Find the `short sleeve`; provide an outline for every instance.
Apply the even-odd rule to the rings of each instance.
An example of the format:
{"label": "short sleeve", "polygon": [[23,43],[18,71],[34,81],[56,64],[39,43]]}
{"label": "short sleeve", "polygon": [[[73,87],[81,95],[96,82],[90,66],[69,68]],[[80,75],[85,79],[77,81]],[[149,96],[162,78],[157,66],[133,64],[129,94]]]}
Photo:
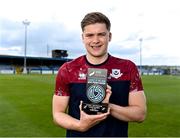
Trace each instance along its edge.
{"label": "short sleeve", "polygon": [[55,89],[54,94],[60,96],[69,96],[69,85],[68,76],[67,63],[64,63],[60,68],[58,71],[58,73],[56,77]]}
{"label": "short sleeve", "polygon": [[131,70],[130,81],[130,92],[142,91],[143,89],[143,87],[140,75],[139,74],[137,67],[133,62],[131,68],[130,72]]}

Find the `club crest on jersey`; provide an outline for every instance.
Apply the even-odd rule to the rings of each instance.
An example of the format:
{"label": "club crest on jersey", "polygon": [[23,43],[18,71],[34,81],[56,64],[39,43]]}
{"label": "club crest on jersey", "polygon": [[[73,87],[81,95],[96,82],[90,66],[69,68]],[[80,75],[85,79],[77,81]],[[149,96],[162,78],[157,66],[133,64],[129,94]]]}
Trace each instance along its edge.
{"label": "club crest on jersey", "polygon": [[123,75],[123,73],[121,73],[120,69],[112,69],[112,74],[111,72],[110,76],[117,79]]}

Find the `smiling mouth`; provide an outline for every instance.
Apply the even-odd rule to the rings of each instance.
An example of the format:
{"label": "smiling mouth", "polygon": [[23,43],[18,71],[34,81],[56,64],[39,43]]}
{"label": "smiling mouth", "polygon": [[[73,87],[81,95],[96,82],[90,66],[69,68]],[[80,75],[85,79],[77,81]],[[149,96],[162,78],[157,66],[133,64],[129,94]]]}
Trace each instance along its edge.
{"label": "smiling mouth", "polygon": [[100,46],[90,46],[94,49],[96,49],[102,47]]}

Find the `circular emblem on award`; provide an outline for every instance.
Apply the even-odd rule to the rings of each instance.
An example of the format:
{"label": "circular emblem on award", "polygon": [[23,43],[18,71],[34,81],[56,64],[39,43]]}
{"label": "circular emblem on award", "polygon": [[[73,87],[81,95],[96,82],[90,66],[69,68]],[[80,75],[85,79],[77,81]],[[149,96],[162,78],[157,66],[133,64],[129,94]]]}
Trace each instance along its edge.
{"label": "circular emblem on award", "polygon": [[95,84],[93,85],[91,85],[87,90],[87,96],[89,100],[93,103],[99,103],[103,101],[105,97],[105,92],[104,88],[100,85],[96,84],[98,85]]}

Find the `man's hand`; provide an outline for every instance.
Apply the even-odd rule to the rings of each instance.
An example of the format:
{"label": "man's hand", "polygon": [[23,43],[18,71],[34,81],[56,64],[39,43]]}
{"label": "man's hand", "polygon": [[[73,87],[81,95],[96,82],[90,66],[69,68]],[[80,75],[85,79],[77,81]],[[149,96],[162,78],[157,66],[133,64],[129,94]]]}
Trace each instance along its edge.
{"label": "man's hand", "polygon": [[90,115],[86,114],[83,110],[82,112],[82,100],[80,103],[79,109],[80,107],[80,118],[78,126],[79,126],[79,131],[84,132],[88,130],[90,128],[97,124],[103,120],[107,118],[107,117],[110,113],[109,109],[107,113],[103,113],[95,115]]}
{"label": "man's hand", "polygon": [[[87,114],[83,111],[82,110],[82,100],[80,103],[79,109],[80,107],[80,117],[79,126],[79,130],[82,132],[86,131],[90,128],[94,126],[103,120],[107,118],[107,117],[110,113],[110,108],[109,108],[107,113],[99,113],[96,115],[91,115]],[[106,96],[104,100],[103,99],[103,103],[107,103],[107,104],[109,103],[109,99],[112,93],[111,88],[108,84],[107,87],[106,92]]]}
{"label": "man's hand", "polygon": [[106,97],[105,98],[102,102],[103,103],[107,103],[108,105],[110,97],[112,93],[111,88],[111,86],[107,85],[106,93]]}

